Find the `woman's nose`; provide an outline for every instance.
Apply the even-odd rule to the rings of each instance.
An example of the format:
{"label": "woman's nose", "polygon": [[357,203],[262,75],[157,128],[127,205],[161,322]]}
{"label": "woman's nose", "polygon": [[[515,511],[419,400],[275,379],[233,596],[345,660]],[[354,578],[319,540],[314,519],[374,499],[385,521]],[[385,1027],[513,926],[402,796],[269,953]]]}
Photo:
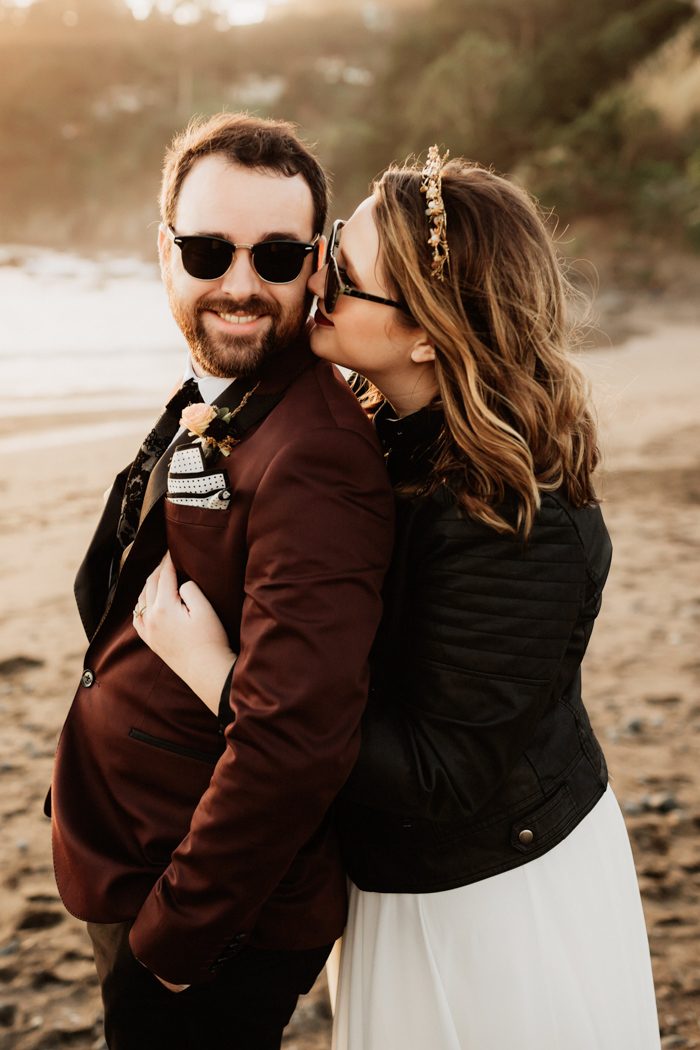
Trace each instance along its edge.
{"label": "woman's nose", "polygon": [[327,267],[324,265],[321,269],[314,272],[309,279],[307,283],[307,288],[311,293],[320,297],[323,297]]}

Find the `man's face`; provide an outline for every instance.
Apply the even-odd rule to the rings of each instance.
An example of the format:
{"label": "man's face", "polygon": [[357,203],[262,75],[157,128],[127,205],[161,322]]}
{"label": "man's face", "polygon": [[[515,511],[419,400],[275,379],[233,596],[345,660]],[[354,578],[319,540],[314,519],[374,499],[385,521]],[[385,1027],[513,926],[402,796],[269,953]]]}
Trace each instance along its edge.
{"label": "man's face", "polygon": [[[305,286],[313,267],[313,256],[310,252],[298,277],[290,284],[278,285],[266,283],[255,272],[248,249],[237,250],[227,274],[211,282],[193,279],[183,268],[180,250],[161,230],[159,245],[162,272],[173,315],[188,343],[195,362],[208,374],[231,378],[255,373],[265,358],[287,346],[302,332],[311,300]],[[273,237],[309,243],[313,238],[313,202],[310,188],[301,175],[288,176],[248,169],[231,163],[219,153],[198,159],[183,181],[176,209],[174,226],[176,234],[218,236],[234,243],[253,244]]]}

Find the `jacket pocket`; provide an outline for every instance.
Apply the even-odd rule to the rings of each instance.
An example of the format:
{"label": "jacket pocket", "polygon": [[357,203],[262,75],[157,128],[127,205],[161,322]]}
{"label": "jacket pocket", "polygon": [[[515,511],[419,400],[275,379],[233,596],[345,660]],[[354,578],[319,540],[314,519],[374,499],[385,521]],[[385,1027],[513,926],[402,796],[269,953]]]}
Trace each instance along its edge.
{"label": "jacket pocket", "polygon": [[217,493],[212,498],[216,503],[212,502],[203,506],[200,501],[196,502],[188,500],[184,502],[175,502],[167,496],[164,501],[164,511],[167,522],[176,525],[193,525],[203,527],[224,528],[230,519],[230,514],[221,512],[230,510],[231,501],[220,501]]}
{"label": "jacket pocket", "polygon": [[191,748],[152,735],[132,727],[129,731],[129,737],[142,743],[191,759],[213,765],[218,761],[220,755]]}

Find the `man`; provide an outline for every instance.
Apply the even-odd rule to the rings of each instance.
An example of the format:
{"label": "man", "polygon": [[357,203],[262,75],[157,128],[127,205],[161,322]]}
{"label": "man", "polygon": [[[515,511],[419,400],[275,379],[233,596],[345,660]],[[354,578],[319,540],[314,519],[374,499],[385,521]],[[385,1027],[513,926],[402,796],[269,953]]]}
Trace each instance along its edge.
{"label": "man", "polygon": [[[305,284],[314,267],[326,211],[326,183],[320,166],[286,124],[226,114],[190,126],[169,148],[163,173],[159,251],[171,309],[189,345],[192,377],[175,396],[131,466],[117,478],[76,582],[77,600],[90,642],[80,685],[59,742],[52,787],[53,845],[57,882],[68,911],[88,921],[105,1005],[105,1029],[110,1050],[217,1048],[264,1050],[277,1047],[299,994],[310,988],[345,921],[345,884],[328,809],[353,766],[367,687],[367,658],[380,613],[379,593],[392,542],[391,495],[374,433],[347,386],[331,366],[311,356],[304,334],[309,302]],[[144,644],[133,627],[139,593],[168,549],[181,582],[194,580],[217,609],[238,659],[223,689],[221,720]],[[178,429],[180,412],[201,397],[222,409],[215,424],[208,409],[198,410],[205,443]]]}

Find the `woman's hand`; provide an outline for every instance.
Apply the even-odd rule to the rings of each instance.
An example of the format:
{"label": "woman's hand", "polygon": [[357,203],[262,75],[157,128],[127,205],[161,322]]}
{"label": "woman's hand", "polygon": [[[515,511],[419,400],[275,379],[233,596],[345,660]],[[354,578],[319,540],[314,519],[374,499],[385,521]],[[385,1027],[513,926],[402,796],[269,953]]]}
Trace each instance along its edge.
{"label": "woman's hand", "polygon": [[218,714],[221,692],[227,676],[236,658],[230,647],[227,635],[215,611],[198,586],[192,581],[187,581],[178,589],[176,570],[168,552],[159,565],[148,578],[135,607],[133,622],[135,630],[144,643],[172,669],[214,713]]}

